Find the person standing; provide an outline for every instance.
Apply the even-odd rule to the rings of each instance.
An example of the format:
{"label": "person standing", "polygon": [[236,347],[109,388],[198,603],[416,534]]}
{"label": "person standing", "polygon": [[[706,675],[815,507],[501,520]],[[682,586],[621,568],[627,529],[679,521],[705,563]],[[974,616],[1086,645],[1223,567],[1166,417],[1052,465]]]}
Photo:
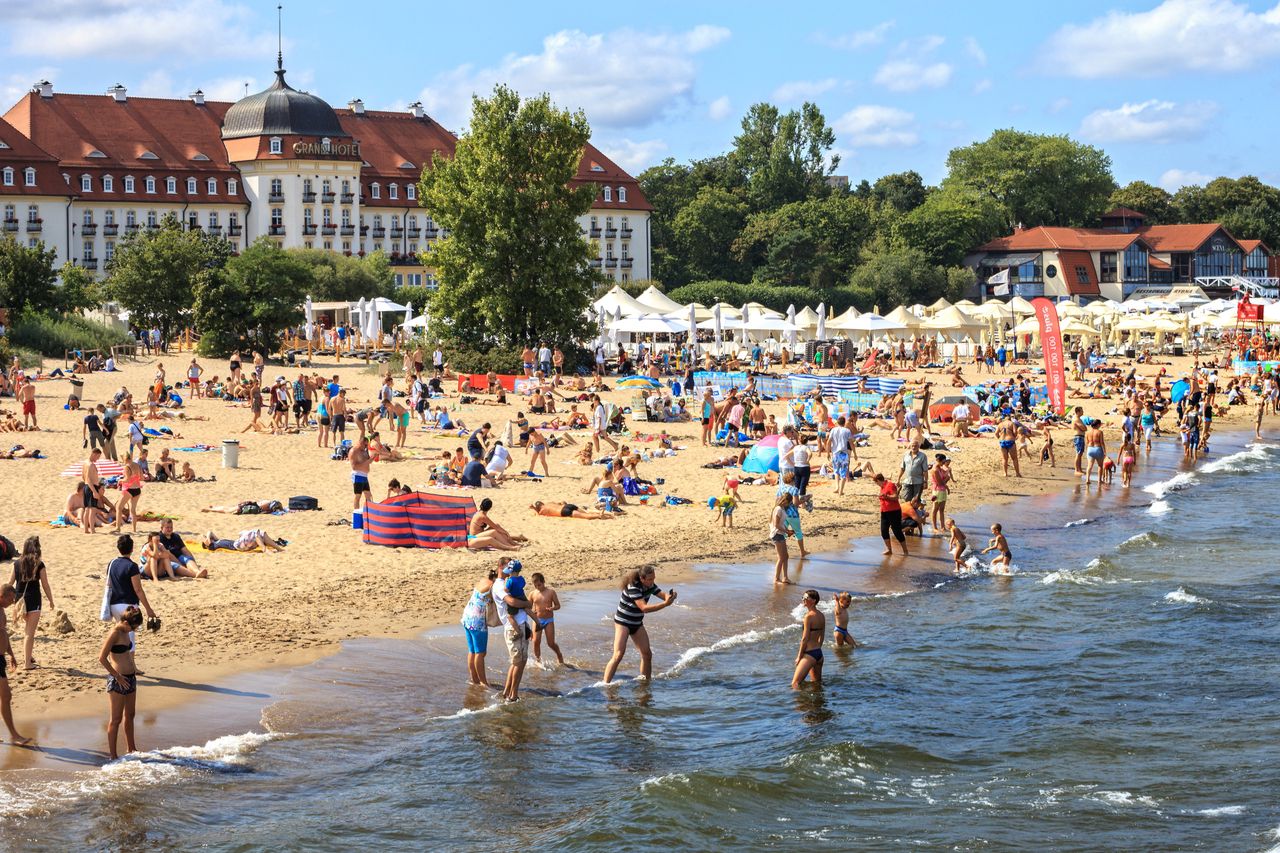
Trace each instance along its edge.
{"label": "person standing", "polygon": [[433,352],[432,359],[433,369],[436,376],[443,376],[444,372],[444,354],[438,341]]}
{"label": "person standing", "polygon": [[494,583],[498,576],[497,570],[490,570],[485,578],[478,582],[474,587],[462,614],[461,623],[466,636],[468,653],[467,660],[470,684],[475,685],[489,686],[485,666],[489,627],[489,609],[493,602],[491,595]]}
{"label": "person standing", "polygon": [[90,409],[83,419],[82,438],[85,447],[92,449],[98,449],[104,446],[105,438],[102,427],[101,412],[104,408],[100,403],[96,409]]}
{"label": "person standing", "polygon": [[137,751],[134,736],[134,721],[137,693],[137,672],[134,658],[136,630],[142,625],[143,617],[138,607],[131,605],[123,610],[117,620],[110,629],[101,650],[99,661],[108,673],[106,688],[110,704],[110,715],[107,730],[108,745],[111,761],[119,758],[117,747],[119,729],[123,723],[128,754]]}
{"label": "person standing", "polygon": [[11,693],[4,656],[7,654],[10,664],[16,669],[17,661],[8,635],[6,610],[17,601],[17,593],[12,586],[6,585],[0,588],[0,716],[8,730],[11,743],[15,745],[23,745],[29,743],[31,739],[23,736],[16,730],[13,720],[11,706]]}
{"label": "person standing", "polygon": [[1083,474],[1085,478],[1085,486],[1089,485],[1094,467],[1098,468],[1100,486],[1103,478],[1103,463],[1106,457],[1105,439],[1098,420],[1093,418],[1088,425],[1084,439],[1089,463],[1086,470]]}
{"label": "person standing", "polygon": [[608,419],[605,407],[601,397],[597,394],[592,396],[594,406],[592,418],[593,440],[596,452],[599,452],[601,439],[608,443],[614,450],[618,450],[618,445],[607,433]]}
{"label": "person standing", "polygon": [[823,651],[822,646],[825,635],[825,616],[817,607],[821,595],[816,590],[810,589],[805,592],[802,601],[806,612],[802,620],[802,631],[791,688],[798,690],[806,678],[811,678],[814,685],[820,687],[822,683]]}
{"label": "person standing", "polygon": [[367,434],[362,429],[358,435],[356,441],[349,454],[349,458],[351,469],[351,479],[353,486],[353,510],[359,510],[372,499],[369,479],[371,460]]}
{"label": "person standing", "polygon": [[[114,532],[120,534],[122,527],[127,507],[133,532],[137,533],[137,509],[142,489],[143,473],[139,464],[130,458],[126,458],[123,467],[123,474],[120,486],[122,493],[116,505],[116,519]],[[141,454],[146,453],[145,448]]]}
{"label": "person standing", "polygon": [[776,553],[774,585],[792,583],[788,575],[788,566],[789,556],[786,539],[793,533],[787,522],[787,512],[792,506],[792,497],[790,493],[783,493],[777,499],[770,518],[769,537],[775,548]]}
{"label": "person standing", "polygon": [[885,545],[884,556],[893,554],[890,536],[891,532],[901,547],[903,557],[908,555],[902,524],[902,511],[896,483],[885,478],[883,474],[875,473],[873,480],[879,490],[880,518],[881,536]]}
{"label": "person standing", "polygon": [[795,485],[798,495],[803,496],[807,493],[807,486],[811,475],[810,450],[807,444],[803,441],[797,441],[791,449],[791,457],[795,478]]}
{"label": "person standing", "polygon": [[856,460],[856,450],[853,446],[852,433],[846,425],[846,418],[842,415],[837,418],[836,425],[828,435],[828,444],[831,452],[832,466],[835,479],[835,487],[838,495],[843,495],[846,483],[849,477],[850,452]]}
{"label": "person standing", "polygon": [[701,419],[702,429],[702,446],[708,446],[714,434],[714,420],[715,406],[712,386],[708,384],[705,388],[702,403]]}
{"label": "person standing", "polygon": [[1021,479],[1020,465],[1017,448],[1018,428],[1011,416],[1006,415],[997,426],[995,435],[998,441],[1001,454],[1004,476],[1009,476],[1009,467],[1011,461],[1016,476]]}
{"label": "person standing", "polygon": [[98,522],[98,508],[105,509],[105,500],[103,495],[101,479],[96,463],[101,456],[101,450],[95,449],[90,452],[88,460],[83,464],[81,474],[82,508],[81,520],[83,533],[95,533]]}
{"label": "person standing", "polygon": [[532,573],[530,580],[534,590],[528,595],[532,605],[531,614],[533,618],[533,652],[535,663],[541,664],[541,645],[544,638],[548,647],[556,656],[558,663],[563,666],[565,659],[555,638],[555,612],[562,608],[557,591],[546,584],[544,576],[540,573]]}
{"label": "person standing", "polygon": [[34,383],[26,378],[21,380],[21,384],[17,391],[17,396],[21,403],[24,427],[28,431],[39,430],[36,412],[36,393]]}
{"label": "person standing", "polygon": [[24,665],[26,670],[36,669],[36,663],[33,656],[34,640],[41,616],[43,601],[47,598],[49,605],[54,608],[53,597],[48,580],[46,568],[43,562],[40,541],[37,536],[30,536],[24,542],[21,554],[14,563],[11,583],[23,605],[25,626]]}
{"label": "person standing", "polygon": [[[107,613],[111,619],[118,620],[129,607],[142,607],[148,618],[154,619],[156,615],[149,602],[142,586],[140,567],[131,557],[134,545],[131,535],[123,534],[117,538],[118,557],[112,560],[107,567],[107,577],[105,599]],[[135,638],[131,633],[130,640],[134,642]]]}
{"label": "person standing", "polygon": [[203,396],[201,378],[203,373],[203,369],[199,364],[196,358],[192,358],[187,370],[187,378],[192,398]]}
{"label": "person standing", "polygon": [[1083,417],[1083,408],[1078,406],[1074,410],[1071,424],[1073,431],[1073,445],[1076,453],[1074,470],[1076,474],[1084,475],[1083,461],[1085,450],[1087,426]]}
{"label": "person standing", "polygon": [[931,523],[935,531],[940,532],[947,530],[946,503],[949,495],[949,491],[953,478],[948,457],[941,453],[935,455],[935,462],[930,471],[930,481],[933,505],[931,515]]}
{"label": "person standing", "polygon": [[539,368],[544,378],[550,379],[552,375],[552,355],[550,347],[549,348],[545,341],[540,343],[538,351],[538,360]]}
{"label": "person standing", "polygon": [[502,694],[504,701],[513,702],[519,701],[519,687],[527,663],[531,630],[528,624],[527,610],[532,606],[528,598],[519,598],[508,594],[507,585],[511,577],[521,570],[520,561],[502,557],[500,577],[496,578],[492,587],[491,595],[504,631],[504,638],[509,656],[509,665]]}
{"label": "person standing", "polygon": [[779,475],[780,481],[785,479],[788,472],[795,476],[795,464],[793,456],[797,434],[794,426],[787,424],[783,429],[776,446],[778,453]]}
{"label": "person standing", "polygon": [[[615,631],[613,654],[605,669],[603,682],[611,683],[626,652],[628,640],[633,641],[641,657],[640,678],[647,680],[651,677],[652,663],[652,652],[644,620],[646,614],[661,610],[674,604],[678,595],[674,589],[664,593],[656,584],[656,571],[651,565],[628,572],[624,577],[619,603],[614,615]],[[651,604],[650,599],[656,596],[661,603]]]}

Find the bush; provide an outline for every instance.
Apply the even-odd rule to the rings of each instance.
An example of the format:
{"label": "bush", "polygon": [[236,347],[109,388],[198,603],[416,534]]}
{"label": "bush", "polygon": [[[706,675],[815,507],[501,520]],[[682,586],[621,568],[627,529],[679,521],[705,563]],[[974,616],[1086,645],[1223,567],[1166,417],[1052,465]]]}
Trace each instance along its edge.
{"label": "bush", "polygon": [[9,331],[10,342],[14,347],[30,349],[48,356],[62,358],[68,350],[90,350],[97,349],[108,354],[112,346],[132,344],[133,340],[127,333],[77,315],[53,316],[46,314],[27,314],[13,323]]}
{"label": "bush", "polygon": [[22,368],[33,368],[41,366],[43,359],[41,354],[30,349],[13,347],[7,337],[0,336],[0,363],[7,368],[16,356]]}
{"label": "bush", "polygon": [[[682,286],[666,294],[672,299],[683,304],[698,302],[708,307],[717,302],[723,301],[737,307],[750,302],[758,302],[772,309],[785,313],[789,305],[794,305],[797,312],[806,306],[814,308],[824,302],[827,308],[840,313],[855,304],[855,293],[849,288],[818,289],[798,286],[776,286],[759,283],[744,284],[725,281],[701,281]],[[857,305],[863,311],[870,305]]]}

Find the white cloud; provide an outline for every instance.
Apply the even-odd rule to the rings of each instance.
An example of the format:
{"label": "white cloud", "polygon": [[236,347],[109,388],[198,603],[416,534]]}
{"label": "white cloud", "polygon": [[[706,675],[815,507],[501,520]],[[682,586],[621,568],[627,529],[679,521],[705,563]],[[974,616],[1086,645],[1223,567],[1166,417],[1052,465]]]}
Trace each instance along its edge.
{"label": "white cloud", "polygon": [[974,95],[981,94],[989,90],[993,86],[993,81],[989,78],[984,78],[975,83],[972,90]]}
{"label": "white cloud", "polygon": [[915,128],[915,116],[911,113],[894,107],[875,105],[860,105],[841,116],[833,122],[834,129],[849,143],[862,147],[894,147],[913,146],[919,142],[919,136]]}
{"label": "white cloud", "polygon": [[1132,77],[1153,77],[1188,71],[1234,72],[1265,65],[1280,53],[1280,4],[1261,12],[1252,12],[1245,3],[1228,0],[1165,0],[1153,9],[1139,12],[1112,11],[1088,24],[1063,26],[1049,38],[1044,51],[1044,67],[1047,72],[1083,78]]}
{"label": "white cloud", "polygon": [[51,66],[42,66],[30,71],[12,72],[0,79],[0,110],[6,110],[20,99],[33,88],[36,83],[42,80],[49,80],[54,82],[56,87],[58,68]]}
{"label": "white cloud", "polygon": [[668,149],[667,143],[662,139],[644,140],[619,139],[606,142],[602,141],[598,143],[603,152],[634,177],[647,168],[656,164]]}
{"label": "white cloud", "polygon": [[1063,96],[1065,97],[1060,97],[1051,102],[1048,109],[1051,114],[1058,114],[1067,109],[1072,103],[1070,98]]}
{"label": "white cloud", "polygon": [[953,70],[952,65],[942,62],[926,64],[910,59],[900,59],[887,61],[877,71],[873,78],[874,82],[894,92],[904,93],[926,88],[938,88],[945,85],[950,81]]}
{"label": "white cloud", "polygon": [[784,83],[778,86],[773,93],[773,101],[784,105],[798,103],[805,101],[811,101],[839,85],[839,80],[835,78],[827,78],[820,80],[803,80]]}
{"label": "white cloud", "polygon": [[188,59],[194,50],[202,57],[261,57],[275,52],[276,39],[271,32],[256,32],[251,11],[247,6],[218,0],[176,0],[172,2],[144,4],[122,0],[55,0],[51,3],[6,3],[7,9],[0,14],[11,21],[7,28],[11,50],[20,55],[148,60],[166,56]]}
{"label": "white cloud", "polygon": [[965,38],[965,49],[977,66],[984,67],[987,63],[987,55],[977,40],[972,37]]}
{"label": "white cloud", "polygon": [[143,97],[164,98],[170,98],[179,97],[174,81],[164,69],[155,69],[134,86],[129,87],[132,94]]}
{"label": "white cloud", "polygon": [[856,31],[832,37],[821,33],[816,37],[819,42],[833,48],[844,50],[856,50],[877,45],[883,42],[888,33],[896,23],[890,19],[866,30]]}
{"label": "white cloud", "polygon": [[1176,168],[1172,168],[1163,172],[1158,181],[1159,186],[1172,193],[1185,186],[1194,185],[1203,185],[1212,180],[1214,176],[1191,170],[1184,170]]}
{"label": "white cloud", "polygon": [[721,121],[728,117],[732,111],[732,103],[727,95],[713,100],[708,106],[707,114],[710,119],[714,121]]}
{"label": "white cloud", "polygon": [[236,101],[246,96],[246,83],[248,95],[262,90],[266,87],[256,77],[233,77],[219,78],[197,87],[204,91],[207,99],[213,101]]}
{"label": "white cloud", "polygon": [[701,25],[680,33],[643,32],[625,29],[590,34],[577,30],[562,30],[546,37],[538,54],[509,54],[493,67],[479,68],[467,64],[438,76],[420,93],[423,104],[446,126],[458,127],[466,121],[473,93],[486,94],[498,83],[506,84],[528,97],[546,91],[560,108],[584,109],[592,126],[635,127],[652,123],[674,108],[690,102],[698,69],[695,56],[725,42],[731,32],[723,27]]}
{"label": "white cloud", "polygon": [[1150,100],[1135,104],[1126,103],[1115,109],[1102,109],[1092,112],[1084,118],[1079,132],[1083,138],[1099,142],[1166,143],[1200,136],[1217,112],[1216,104],[1205,102],[1179,104],[1167,101]]}

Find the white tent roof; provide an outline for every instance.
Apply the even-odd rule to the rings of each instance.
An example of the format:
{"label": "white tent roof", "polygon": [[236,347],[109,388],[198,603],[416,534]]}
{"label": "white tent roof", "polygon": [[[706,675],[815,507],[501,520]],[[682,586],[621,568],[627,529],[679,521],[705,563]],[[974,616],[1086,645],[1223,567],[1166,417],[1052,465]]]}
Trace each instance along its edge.
{"label": "white tent roof", "polygon": [[424,328],[428,325],[429,317],[425,314],[421,314],[414,318],[403,324],[404,328]]}
{"label": "white tent roof", "polygon": [[998,300],[990,300],[975,308],[972,312],[973,316],[1004,321],[1011,320],[1014,315],[1013,309],[1006,304]]}
{"label": "white tent roof", "polygon": [[951,306],[939,312],[922,324],[923,328],[933,330],[949,330],[982,328],[987,325],[981,320],[972,317],[956,306]]}
{"label": "white tent roof", "polygon": [[[816,327],[818,319],[817,313],[810,307],[806,306],[795,314],[795,322],[798,327],[803,329]],[[854,311],[853,316],[857,316],[856,308],[849,311]],[[845,315],[840,315],[843,317],[850,312],[845,312]]]}
{"label": "white tent roof", "polygon": [[637,302],[649,308],[652,312],[663,315],[681,308],[687,308],[669,297],[654,286],[650,286],[636,298]]}
{"label": "white tent roof", "polygon": [[780,318],[785,316],[783,313],[769,308],[758,302],[750,302],[745,305],[750,311],[750,317],[753,318],[762,316],[767,317]]}
{"label": "white tent roof", "polygon": [[720,308],[722,320],[731,318],[736,319],[740,319],[741,315],[741,309],[724,302],[720,302],[710,307],[713,312],[717,306]]}
{"label": "white tent roof", "polygon": [[[743,324],[741,320],[738,316],[727,316],[722,311],[720,326],[721,330],[738,330],[743,328]],[[697,324],[697,328],[703,330],[713,330],[717,327],[714,318],[702,321]],[[687,317],[686,319],[686,328],[687,326]]]}
{"label": "white tent roof", "polygon": [[745,328],[749,331],[779,331],[788,332],[797,330],[796,326],[788,322],[785,318],[754,314],[754,309],[752,316],[746,321]]}
{"label": "white tent roof", "polygon": [[902,306],[899,306],[885,316],[885,319],[897,324],[902,328],[911,329],[915,329],[921,327],[923,322],[919,317],[913,314]]}
{"label": "white tent roof", "polygon": [[950,307],[952,307],[952,303],[945,299],[940,297],[926,309],[931,312],[938,312]]}
{"label": "white tent roof", "polygon": [[379,313],[403,312],[406,310],[406,306],[398,304],[387,298],[383,297],[377,297],[366,304],[366,308],[371,307]]}
{"label": "white tent roof", "polygon": [[681,320],[687,323],[690,306],[694,308],[695,317],[697,321],[710,320],[713,316],[713,311],[699,303],[691,303],[689,305],[681,306],[669,312],[665,312],[663,316],[668,319],[674,319]]}
{"label": "white tent roof", "polygon": [[1016,314],[1034,314],[1035,310],[1030,301],[1020,296],[1015,296],[1009,303],[1009,308]]}
{"label": "white tent roof", "polygon": [[612,315],[620,308],[624,316],[637,317],[647,314],[654,313],[654,309],[639,302],[616,285],[603,296],[592,304],[597,310],[604,309],[608,315]]}
{"label": "white tent roof", "polygon": [[626,317],[610,325],[610,330],[615,333],[625,332],[647,334],[660,333],[664,334],[687,331],[687,317],[683,324],[677,320],[671,319],[665,319],[657,315],[651,314],[638,317]]}
{"label": "white tent roof", "polygon": [[838,325],[833,321],[828,324],[828,328],[837,330],[870,332],[874,333],[883,332],[902,331],[905,326],[874,313],[864,313]]}

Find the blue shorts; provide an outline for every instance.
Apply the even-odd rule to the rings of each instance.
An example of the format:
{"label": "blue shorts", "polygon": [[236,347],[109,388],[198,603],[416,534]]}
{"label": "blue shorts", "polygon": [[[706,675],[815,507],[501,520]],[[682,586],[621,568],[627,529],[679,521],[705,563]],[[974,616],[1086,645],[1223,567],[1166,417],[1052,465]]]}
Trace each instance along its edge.
{"label": "blue shorts", "polygon": [[846,479],[849,471],[849,454],[845,451],[839,451],[833,455],[833,467],[837,475],[842,479]]}
{"label": "blue shorts", "polygon": [[1085,441],[1084,436],[1080,435],[1073,436],[1073,443],[1076,453],[1083,453],[1085,448]]}
{"label": "blue shorts", "polygon": [[474,654],[487,654],[488,628],[482,629],[464,629],[466,635],[468,652]]}

